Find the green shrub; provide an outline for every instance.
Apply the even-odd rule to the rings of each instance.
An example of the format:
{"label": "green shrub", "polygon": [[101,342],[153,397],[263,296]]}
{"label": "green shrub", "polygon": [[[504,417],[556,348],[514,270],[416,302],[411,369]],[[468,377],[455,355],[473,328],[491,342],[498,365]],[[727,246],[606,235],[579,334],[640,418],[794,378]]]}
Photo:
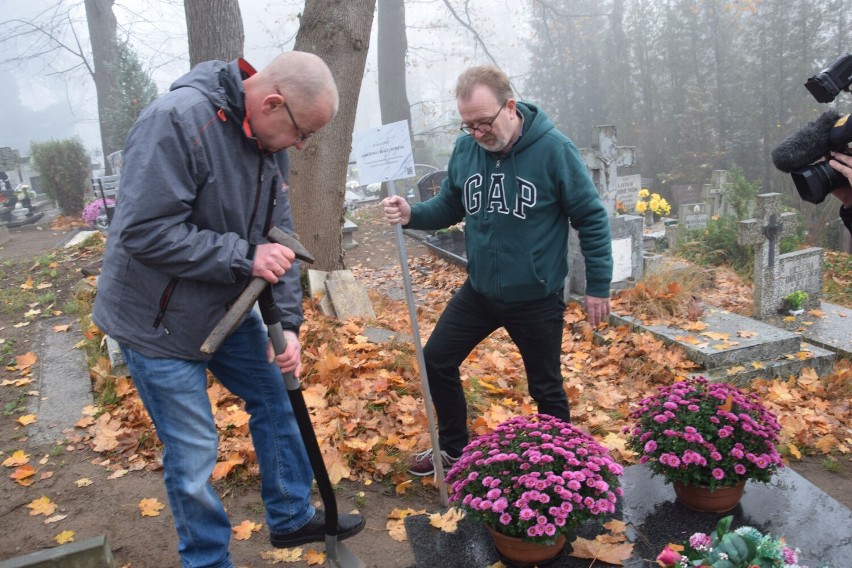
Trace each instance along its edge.
{"label": "green shrub", "polygon": [[84,207],[84,196],[91,173],[91,160],[79,139],[73,138],[63,140],[32,144],[31,152],[34,165],[40,174],[41,185],[47,195],[57,202],[63,214],[78,216]]}
{"label": "green shrub", "polygon": [[736,166],[730,170],[728,179],[730,183],[725,190],[725,200],[734,211],[738,220],[744,220],[749,217],[759,191],[762,185],[761,180],[756,180],[750,183],[746,178],[742,169]]}
{"label": "green shrub", "polygon": [[726,215],[710,220],[707,225],[706,229],[696,229],[688,231],[674,244],[673,251],[676,255],[705,266],[716,266],[725,265],[729,266],[739,274],[750,278],[753,273],[753,264],[754,254],[751,246],[740,245],[737,241],[738,222],[735,216]]}

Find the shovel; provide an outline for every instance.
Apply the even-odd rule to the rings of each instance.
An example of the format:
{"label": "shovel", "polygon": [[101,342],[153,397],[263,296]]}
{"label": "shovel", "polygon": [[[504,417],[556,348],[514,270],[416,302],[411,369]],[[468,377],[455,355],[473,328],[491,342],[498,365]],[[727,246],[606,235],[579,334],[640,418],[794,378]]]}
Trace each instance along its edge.
{"label": "shovel", "polygon": [[[298,426],[306,448],[325,510],[325,545],[328,568],[366,568],[366,564],[357,557],[341,542],[337,540],[338,511],[335,494],[324,463],[321,452],[301,389],[300,382],[292,372],[282,374]],[[267,286],[260,295],[258,302],[263,319],[268,329],[269,336],[276,355],[282,353],[286,347],[286,340],[283,334],[278,309],[273,296],[271,287]]]}
{"label": "shovel", "polygon": [[[325,510],[325,541],[327,564],[328,568],[366,568],[366,564],[358,558],[342,543],[337,540],[338,510],[333,488],[323,461],[321,452],[302,393],[299,380],[291,372],[282,374],[294,414],[310,461]],[[202,353],[213,354],[257,301],[276,355],[282,353],[287,346],[280,321],[280,315],[272,293],[272,289],[264,279],[255,277],[208,336],[201,348]],[[269,241],[284,245],[293,250],[297,258],[312,264],[315,259],[294,237],[274,226],[266,236]]]}

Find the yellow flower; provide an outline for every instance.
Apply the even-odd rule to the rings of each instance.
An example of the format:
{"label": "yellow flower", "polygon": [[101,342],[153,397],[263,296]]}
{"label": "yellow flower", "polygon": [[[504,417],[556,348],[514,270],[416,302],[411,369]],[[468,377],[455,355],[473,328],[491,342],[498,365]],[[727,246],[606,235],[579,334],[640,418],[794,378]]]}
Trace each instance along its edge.
{"label": "yellow flower", "polygon": [[643,201],[639,201],[636,205],[636,211],[639,213],[643,213],[647,210],[648,204],[647,202]]}
{"label": "yellow flower", "polygon": [[648,189],[644,188],[643,188],[638,192],[638,196],[641,198],[648,197],[650,193]]}

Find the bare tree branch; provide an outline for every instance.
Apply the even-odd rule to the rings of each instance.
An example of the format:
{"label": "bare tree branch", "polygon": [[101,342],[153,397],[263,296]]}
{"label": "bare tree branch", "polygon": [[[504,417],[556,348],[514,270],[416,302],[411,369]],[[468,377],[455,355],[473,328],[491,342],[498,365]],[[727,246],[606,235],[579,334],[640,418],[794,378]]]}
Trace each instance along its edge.
{"label": "bare tree branch", "polygon": [[[464,9],[467,21],[463,20],[448,0],[442,0],[454,18],[466,29],[472,34],[477,44],[481,46],[487,58],[496,66],[500,67],[497,61],[488,48],[484,40],[478,32],[472,25],[469,10],[469,0],[465,0]],[[522,98],[520,91],[509,79],[514,91]]]}

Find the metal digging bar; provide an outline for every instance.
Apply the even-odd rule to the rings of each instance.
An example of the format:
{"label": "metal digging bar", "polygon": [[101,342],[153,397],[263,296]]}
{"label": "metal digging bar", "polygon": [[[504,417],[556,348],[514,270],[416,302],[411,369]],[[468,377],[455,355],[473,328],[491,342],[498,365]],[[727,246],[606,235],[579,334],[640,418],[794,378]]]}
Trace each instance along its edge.
{"label": "metal digging bar", "polygon": [[[327,472],[298,379],[291,372],[282,374],[294,414],[310,461],[325,510],[325,541],[327,564],[330,568],[366,568],[366,564],[337,539],[338,511],[333,488]],[[211,332],[201,347],[201,351],[207,354],[213,354],[257,301],[276,355],[282,353],[287,346],[280,322],[280,315],[270,287],[264,279],[255,277]],[[291,248],[299,259],[309,263],[314,263],[314,257],[292,236],[273,226],[267,236],[268,240]]]}
{"label": "metal digging bar", "polygon": [[[435,480],[438,487],[442,506],[448,507],[448,496],[444,473],[438,434],[436,428],[432,401],[420,337],[416,310],[407,258],[407,254],[401,224],[397,223],[395,227],[396,238],[399,252],[399,256],[412,331],[412,337],[415,347],[417,360],[420,371],[425,408],[433,451],[433,462],[435,470]],[[393,181],[384,183],[387,189],[388,196],[392,197],[396,195]]]}

